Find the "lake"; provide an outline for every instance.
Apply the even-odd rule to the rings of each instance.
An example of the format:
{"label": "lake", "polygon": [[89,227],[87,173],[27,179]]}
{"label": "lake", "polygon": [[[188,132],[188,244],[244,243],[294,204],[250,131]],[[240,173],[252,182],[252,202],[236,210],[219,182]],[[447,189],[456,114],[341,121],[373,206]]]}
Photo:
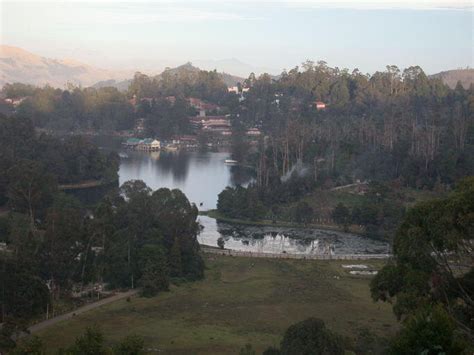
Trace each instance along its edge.
{"label": "lake", "polygon": [[149,152],[127,151],[121,151],[121,162],[119,172],[119,183],[121,184],[127,180],[138,179],[142,180],[154,190],[163,187],[172,189],[177,188],[184,192],[190,201],[195,203],[201,210],[216,209],[218,194],[228,186],[235,186],[236,184],[247,185],[252,179],[251,173],[248,169],[235,166],[226,165],[224,161],[230,157],[230,153],[220,152],[201,152],[189,151],[167,152]]}
{"label": "lake", "polygon": [[[246,185],[253,179],[251,172],[247,169],[236,166],[228,166],[223,162],[231,156],[227,152],[200,152],[190,151],[168,152],[153,152],[151,153],[123,150],[119,153],[122,157],[119,172],[119,180],[120,184],[128,180],[135,179],[143,180],[146,184],[154,190],[162,187],[177,188],[183,191],[191,202],[195,203],[200,210],[207,210],[216,208],[218,194],[227,186]],[[218,238],[222,237],[225,242],[225,248],[236,250],[269,253],[279,253],[284,252],[294,254],[383,254],[389,252],[389,245],[384,242],[348,233],[304,228],[284,228],[267,226],[263,227],[224,223],[206,216],[199,216],[199,221],[203,228],[197,239],[201,245],[216,246]]]}

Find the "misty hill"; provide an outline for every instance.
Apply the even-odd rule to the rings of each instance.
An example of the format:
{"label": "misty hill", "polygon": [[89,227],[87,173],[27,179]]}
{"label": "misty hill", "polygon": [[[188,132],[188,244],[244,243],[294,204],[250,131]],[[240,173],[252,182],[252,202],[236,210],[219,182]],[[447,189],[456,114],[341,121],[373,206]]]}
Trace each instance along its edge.
{"label": "misty hill", "polygon": [[99,81],[114,79],[117,80],[124,79],[131,76],[131,72],[119,72],[98,68],[79,62],[72,60],[60,60],[43,57],[14,46],[0,45],[0,86],[9,83],[19,82],[41,86],[48,84],[54,87],[58,87],[63,88],[65,84],[70,83],[83,86],[89,86]]}
{"label": "misty hill", "polygon": [[231,59],[209,60],[194,60],[193,63],[198,67],[204,70],[213,70],[215,69],[219,72],[232,73],[239,76],[247,78],[252,72],[258,76],[259,75],[265,73],[276,73],[280,71],[271,68],[261,67],[255,66],[241,61],[235,58],[229,58]]}
{"label": "misty hill", "polygon": [[[202,69],[195,66],[190,62],[184,64],[174,68],[166,68],[162,73],[155,76],[158,79],[162,77],[164,73],[174,76],[176,75],[182,77],[191,77],[199,73]],[[124,81],[109,80],[101,81],[94,84],[93,87],[97,88],[106,87],[114,87],[121,91],[126,91],[131,83],[132,79],[122,80]],[[219,73],[219,75],[227,86],[235,86],[238,82],[243,83],[244,78],[226,73]]]}
{"label": "misty hill", "polygon": [[128,90],[128,86],[129,87],[132,80],[133,79],[128,79],[120,81],[114,80],[115,79],[112,79],[108,80],[100,81],[91,86],[97,89],[105,87],[114,87],[123,92]]}
{"label": "misty hill", "polygon": [[[175,68],[168,68],[163,71],[173,75],[183,75],[200,72],[203,69],[195,66],[190,62],[184,64]],[[233,86],[240,82],[241,84],[245,80],[244,78],[223,72],[219,74],[224,82],[228,86]],[[159,77],[163,74],[160,74],[156,77]],[[213,68],[209,70],[214,70]]]}
{"label": "misty hill", "polygon": [[444,71],[430,76],[430,77],[435,78],[439,78],[446,84],[450,87],[454,88],[459,80],[466,90],[474,81],[474,69],[466,68],[468,69],[460,69]]}

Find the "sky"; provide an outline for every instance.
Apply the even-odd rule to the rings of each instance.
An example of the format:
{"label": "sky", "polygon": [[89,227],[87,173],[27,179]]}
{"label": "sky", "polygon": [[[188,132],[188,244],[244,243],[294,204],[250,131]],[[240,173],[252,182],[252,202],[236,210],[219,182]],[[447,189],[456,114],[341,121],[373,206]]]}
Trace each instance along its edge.
{"label": "sky", "polygon": [[186,62],[234,59],[250,64],[257,70],[278,73],[283,69],[290,69],[306,60],[325,60],[330,66],[351,69],[356,68],[369,73],[384,69],[387,64],[394,64],[402,68],[418,64],[428,73],[474,65],[474,6],[472,0],[382,0],[374,1],[334,0],[330,2],[319,0],[203,1],[167,0],[122,2],[107,0],[88,2],[76,0],[50,1],[16,1],[0,0],[1,21],[0,28],[0,43],[19,47],[43,56],[55,58],[70,58],[104,68],[150,71],[159,71],[166,66],[172,66]]}

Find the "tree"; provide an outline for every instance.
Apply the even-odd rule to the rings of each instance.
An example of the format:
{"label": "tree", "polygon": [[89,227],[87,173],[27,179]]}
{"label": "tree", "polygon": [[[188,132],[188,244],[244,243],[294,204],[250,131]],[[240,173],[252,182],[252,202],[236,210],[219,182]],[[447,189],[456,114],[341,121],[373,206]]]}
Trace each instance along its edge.
{"label": "tree", "polygon": [[[474,313],[474,285],[472,281],[474,273],[474,258],[471,247],[474,236],[474,178],[471,177],[460,183],[455,191],[448,197],[420,203],[408,211],[396,234],[393,247],[395,258],[394,263],[385,266],[371,282],[372,299],[393,302],[393,309],[399,319],[406,317],[420,309],[441,303],[462,334],[472,340],[474,324],[472,320]],[[420,321],[416,324],[426,324]]]}
{"label": "tree", "polygon": [[339,203],[335,208],[332,213],[332,217],[335,223],[343,227],[345,231],[346,231],[350,223],[350,212],[348,208],[343,204]]}
{"label": "tree", "polygon": [[217,241],[217,244],[220,249],[224,249],[225,243],[225,241],[223,237],[219,237]]}
{"label": "tree", "polygon": [[8,172],[9,182],[8,191],[9,203],[12,209],[19,212],[24,212],[29,215],[31,225],[34,226],[36,217],[39,211],[44,211],[45,208],[52,199],[52,195],[56,187],[52,176],[48,174],[38,162],[27,160],[23,160],[15,164]]}
{"label": "tree", "polygon": [[419,310],[405,321],[401,330],[391,342],[390,351],[392,355],[441,354],[451,355],[467,353],[465,351],[468,345],[459,335],[456,331],[456,324],[446,311],[439,305]]}
{"label": "tree", "polygon": [[182,274],[182,266],[181,253],[180,242],[178,237],[175,237],[175,239],[172,247],[170,253],[169,260],[170,270],[171,276],[181,276]]}
{"label": "tree", "polygon": [[308,319],[292,325],[287,329],[281,342],[280,349],[282,355],[333,355],[344,354],[344,346],[341,337],[327,329],[323,321],[315,318],[308,318]]}
{"label": "tree", "polygon": [[294,213],[294,217],[296,222],[299,223],[303,223],[305,224],[310,223],[313,217],[313,210],[311,206],[306,202],[302,201],[303,202],[298,202],[295,208]]}
{"label": "tree", "polygon": [[103,355],[107,354],[107,350],[104,344],[104,337],[102,332],[97,326],[87,327],[84,334],[76,339],[75,344],[69,349],[69,353],[73,355]]}
{"label": "tree", "polygon": [[10,262],[6,262],[0,275],[2,281],[0,298],[3,308],[4,315],[8,315],[13,317],[25,319],[45,312],[47,304],[50,299],[49,291],[44,282],[30,270],[20,270],[17,266]]}
{"label": "tree", "polygon": [[139,252],[140,257],[139,258],[140,270],[142,273],[139,282],[142,288],[141,294],[146,297],[151,297],[156,295],[160,291],[164,291],[168,290],[169,284],[165,252],[164,252],[162,247],[158,245],[144,245]]}
{"label": "tree", "polygon": [[31,338],[24,341],[12,351],[8,354],[15,355],[45,355],[46,353],[46,349],[45,345],[41,339],[42,338],[40,338],[36,336],[32,336]]}

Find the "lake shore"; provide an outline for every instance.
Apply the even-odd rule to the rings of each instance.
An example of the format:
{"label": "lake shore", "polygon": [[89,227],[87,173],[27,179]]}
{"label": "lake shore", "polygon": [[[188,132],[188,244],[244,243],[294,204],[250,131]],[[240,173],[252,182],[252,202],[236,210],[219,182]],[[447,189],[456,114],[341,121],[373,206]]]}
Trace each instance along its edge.
{"label": "lake shore", "polygon": [[337,225],[331,224],[306,224],[276,220],[275,221],[269,220],[251,220],[230,218],[222,215],[217,210],[213,209],[214,210],[203,211],[199,211],[199,215],[207,216],[213,218],[217,220],[235,224],[239,224],[257,226],[287,227],[294,228],[309,228],[342,232],[346,232],[359,235],[363,235],[363,228],[356,226],[349,226],[347,230]]}

